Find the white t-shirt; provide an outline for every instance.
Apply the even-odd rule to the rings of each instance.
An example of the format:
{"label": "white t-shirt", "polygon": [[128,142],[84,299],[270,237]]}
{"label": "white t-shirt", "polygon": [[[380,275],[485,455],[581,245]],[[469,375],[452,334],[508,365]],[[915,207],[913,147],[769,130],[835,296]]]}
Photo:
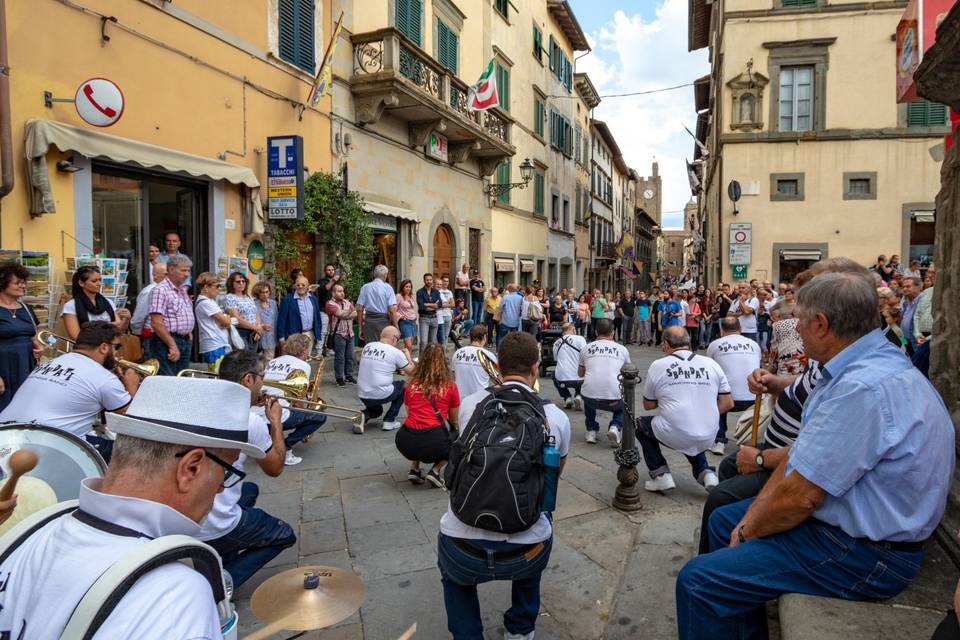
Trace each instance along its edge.
{"label": "white t-shirt", "polygon": [[0,414],[0,422],[33,422],[69,432],[81,438],[90,431],[95,418],[100,411],[114,411],[126,406],[132,399],[116,375],[91,358],[78,352],[71,352],[58,357],[34,369],[17,391],[9,405]]}
{"label": "white t-shirt", "polygon": [[[62,306],[61,315],[77,315],[76,306],[76,301],[72,298]],[[105,311],[100,314],[88,314],[88,321],[105,321],[110,322],[111,320],[109,312]],[[116,308],[113,302],[110,298],[106,298],[107,301],[111,309],[114,310],[114,316],[116,313]]]}
{"label": "white t-shirt", "polygon": [[[748,315],[740,315],[739,318],[742,333],[757,333],[757,312],[759,308],[759,302],[757,298],[751,297],[746,300],[746,305],[752,308],[754,312]],[[734,313],[740,311],[740,300],[736,298],[730,308],[730,313]]]}
{"label": "white t-shirt", "polygon": [[[231,532],[238,524],[242,515],[242,509],[238,502],[241,496],[242,482],[238,482],[234,486],[224,489],[216,495],[211,510],[201,524],[201,530],[196,537],[202,541],[209,541],[217,539]],[[265,417],[262,407],[251,407],[248,424],[248,442],[266,452],[270,450],[273,444],[269,429],[269,425]],[[243,472],[247,456],[242,451],[233,466]]]}
{"label": "white t-shirt", "polygon": [[556,363],[554,375],[557,381],[574,381],[582,379],[579,374],[580,358],[587,345],[586,339],[579,335],[563,335],[553,343],[553,352]]}
{"label": "white t-shirt", "polygon": [[395,370],[404,368],[409,364],[403,352],[395,347],[381,342],[373,342],[365,345],[361,354],[358,376],[358,398],[375,400],[389,397],[393,392],[393,382]]}
{"label": "white t-shirt", "polygon": [[626,347],[611,340],[599,339],[587,345],[581,352],[578,366],[583,366],[585,370],[584,382],[581,391],[583,397],[587,398],[607,400],[616,400],[621,398],[620,385],[618,378],[622,365],[631,361],[629,353]]}
{"label": "white t-shirt", "polygon": [[[439,310],[438,317],[438,322],[448,326],[452,325],[452,308],[443,308]],[[442,304],[446,304],[453,300],[453,293],[448,289],[438,289],[438,290]]]}
{"label": "white t-shirt", "polygon": [[[269,361],[264,370],[264,380],[269,380],[274,382],[286,380],[293,371],[302,371],[309,380],[312,374],[310,364],[294,356],[288,355],[283,355]],[[279,389],[263,385],[262,389],[263,393],[278,397],[283,396],[283,392]],[[289,417],[290,413],[288,409],[282,409],[281,422],[285,422]],[[288,407],[289,403],[282,399],[280,404],[284,407]]]}
{"label": "white t-shirt", "polygon": [[[534,544],[549,539],[552,534],[552,526],[546,515],[542,514],[537,522],[526,530],[511,534],[499,533],[467,525],[457,518],[450,508],[448,502],[448,509],[441,518],[440,531],[447,536],[465,539],[497,541],[503,541],[515,544]],[[566,457],[570,448],[571,428],[569,419],[563,411],[551,403],[543,407],[554,443],[562,458]],[[462,399],[459,412],[459,424],[467,425],[476,407],[488,395],[485,389]],[[506,384],[522,384],[515,382],[509,382]]]}
{"label": "white t-shirt", "polygon": [[760,367],[761,357],[761,351],[759,345],[754,341],[739,334],[731,334],[713,341],[708,347],[706,355],[717,362],[723,370],[728,380],[734,401],[747,401],[754,400],[755,396],[749,390],[747,380],[750,374]]}
{"label": "white t-shirt", "polygon": [[197,296],[195,308],[195,315],[199,331],[199,353],[207,353],[223,347],[230,347],[228,327],[223,327],[217,323],[213,316],[224,312],[215,301],[203,296]]}
{"label": "white t-shirt", "polygon": [[719,420],[717,401],[718,395],[730,394],[730,387],[722,368],[712,359],[694,354],[687,350],[679,350],[652,363],[648,371],[643,393],[644,399],[658,402],[659,415],[653,417],[652,428],[658,440],[672,449],[690,456],[699,454],[714,444]]}
{"label": "white t-shirt", "polygon": [[[166,505],[134,498],[102,494],[95,490],[102,481],[98,478],[82,481],[79,507],[91,515],[141,533],[146,537],[115,535],[89,525],[68,514],[53,520],[24,541],[0,566],[0,575],[6,587],[0,593],[0,631],[5,637],[41,640],[60,637],[75,607],[100,575],[125,555],[152,538],[174,534],[194,536],[199,528],[195,523]],[[201,574],[180,562],[170,562],[153,569],[136,581],[117,604],[93,638],[103,640],[129,638],[220,640],[219,618],[211,587]]]}
{"label": "white t-shirt", "polygon": [[491,383],[490,379],[477,359],[477,352],[483,350],[489,359],[494,363],[498,362],[497,357],[491,352],[476,346],[468,345],[457,350],[453,356],[453,369],[459,393],[461,399],[489,387]]}

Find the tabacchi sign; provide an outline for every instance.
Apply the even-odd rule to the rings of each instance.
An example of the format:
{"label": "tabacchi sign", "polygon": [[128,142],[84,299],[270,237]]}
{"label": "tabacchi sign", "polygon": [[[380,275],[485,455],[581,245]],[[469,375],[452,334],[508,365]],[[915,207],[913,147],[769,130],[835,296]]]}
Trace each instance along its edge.
{"label": "tabacchi sign", "polygon": [[303,161],[303,140],[301,136],[276,136],[267,138],[268,168],[268,220],[300,220],[304,218]]}

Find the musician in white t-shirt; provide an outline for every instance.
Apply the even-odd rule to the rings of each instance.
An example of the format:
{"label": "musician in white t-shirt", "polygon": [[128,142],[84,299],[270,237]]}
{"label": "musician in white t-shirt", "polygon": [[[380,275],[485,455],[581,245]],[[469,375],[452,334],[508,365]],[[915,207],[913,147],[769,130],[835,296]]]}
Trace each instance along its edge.
{"label": "musician in white t-shirt", "polygon": [[599,426],[596,415],[598,410],[610,412],[612,415],[607,434],[611,446],[615,448],[620,445],[623,420],[623,401],[618,378],[622,365],[631,361],[628,349],[614,340],[614,329],[612,321],[604,318],[595,320],[594,325],[597,339],[580,352],[578,374],[584,378],[581,390],[585,415],[587,443],[596,443]]}
{"label": "musician in white t-shirt", "polygon": [[22,384],[7,407],[0,414],[0,422],[32,422],[66,431],[91,443],[107,462],[110,458],[114,441],[95,435],[92,430],[94,421],[102,410],[122,414],[140,386],[140,376],[130,369],[118,374],[117,365],[120,331],[114,323],[103,321],[92,321],[83,325],[78,334],[73,350],[37,367]]}
{"label": "musician in white t-shirt", "polygon": [[[708,347],[706,355],[717,362],[724,371],[729,383],[734,404],[731,411],[743,412],[754,404],[755,396],[748,388],[748,379],[752,372],[760,368],[761,358],[761,350],[757,342],[741,335],[740,321],[736,318],[728,317],[720,320],[721,338],[714,341]],[[710,449],[713,454],[724,455],[727,439],[727,412],[721,412],[719,419],[719,424],[715,443]]]}
{"label": "musician in white t-shirt", "polygon": [[384,405],[390,404],[383,421],[382,429],[386,431],[395,430],[401,426],[396,419],[403,405],[405,384],[402,380],[394,381],[394,374],[409,375],[414,371],[413,358],[407,349],[401,350],[396,347],[400,337],[399,329],[391,324],[382,330],[379,341],[367,343],[362,349],[358,375],[358,397],[365,406],[360,423],[354,426],[354,433],[363,434],[366,422],[378,419],[382,414]]}
{"label": "musician in white t-shirt", "polygon": [[478,391],[486,389],[492,384],[488,375],[478,361],[477,352],[482,350],[492,363],[497,363],[497,356],[485,349],[488,341],[487,327],[483,325],[474,325],[471,329],[469,334],[470,344],[457,350],[452,357],[452,366],[460,398],[464,398]]}
{"label": "musician in white t-shirt", "polygon": [[[308,361],[312,344],[309,337],[301,334],[292,334],[283,345],[283,355],[268,361],[264,371],[264,380],[275,382],[287,380],[294,372],[298,372],[308,379],[312,378],[311,366]],[[298,465],[303,459],[293,453],[293,446],[302,442],[320,428],[326,421],[326,416],[290,408],[288,401],[280,399],[280,403],[283,408],[281,419],[284,431],[293,431],[285,437],[286,452],[285,466]],[[280,389],[264,386],[263,393],[278,397],[284,395]]]}
{"label": "musician in white t-shirt", "polygon": [[576,327],[571,323],[564,323],[562,327],[562,336],[553,343],[553,355],[556,363],[553,374],[553,380],[555,388],[564,400],[564,408],[568,409],[572,407],[580,411],[582,407],[581,389],[583,384],[583,377],[579,374],[580,356],[587,347],[586,339],[576,333]]}
{"label": "musician in white t-shirt", "polygon": [[660,445],[665,445],[683,454],[692,466],[693,474],[708,492],[719,483],[715,469],[708,465],[705,452],[714,442],[719,414],[733,407],[729,384],[722,369],[714,360],[691,352],[689,335],[684,327],[668,327],[663,334],[663,352],[668,355],[653,362],[648,371],[643,393],[643,406],[645,410],[659,409],[659,416],[643,416],[637,420],[636,433],[651,479],[645,482],[645,489],[653,492],[671,489],[676,486]]}

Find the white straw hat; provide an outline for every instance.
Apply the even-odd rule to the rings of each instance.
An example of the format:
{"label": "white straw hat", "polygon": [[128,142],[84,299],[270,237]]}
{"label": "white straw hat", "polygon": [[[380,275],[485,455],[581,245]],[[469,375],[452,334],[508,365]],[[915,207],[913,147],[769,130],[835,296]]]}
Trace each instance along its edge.
{"label": "white straw hat", "polygon": [[263,458],[265,454],[261,449],[248,443],[248,431],[251,391],[242,385],[225,380],[160,376],[151,376],[144,379],[125,414],[107,413],[107,427],[116,433],[153,441],[205,448],[237,449],[255,459]]}

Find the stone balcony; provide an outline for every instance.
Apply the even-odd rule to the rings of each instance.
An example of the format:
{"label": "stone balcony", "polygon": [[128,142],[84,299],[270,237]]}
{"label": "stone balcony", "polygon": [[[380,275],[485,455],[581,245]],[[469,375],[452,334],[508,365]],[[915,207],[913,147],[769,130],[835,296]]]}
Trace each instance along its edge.
{"label": "stone balcony", "polygon": [[385,112],[408,123],[411,148],[424,147],[433,131],[444,135],[449,143],[448,157],[451,164],[465,162],[472,157],[479,161],[481,176],[491,176],[500,162],[516,153],[511,138],[513,119],[499,108],[474,113],[467,108],[468,86],[394,28],[385,28],[372,32],[353,35],[353,73],[350,83],[355,102],[357,124],[362,126],[377,123]]}

